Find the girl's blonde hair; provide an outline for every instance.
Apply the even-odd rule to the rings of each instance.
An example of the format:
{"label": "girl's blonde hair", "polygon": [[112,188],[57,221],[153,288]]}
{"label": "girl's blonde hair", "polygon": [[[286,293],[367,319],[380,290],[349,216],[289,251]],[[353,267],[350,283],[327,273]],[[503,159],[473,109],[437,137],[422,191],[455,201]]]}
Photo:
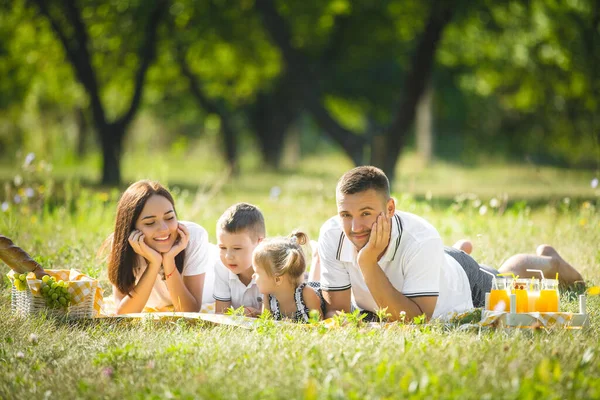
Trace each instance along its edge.
{"label": "girl's blonde hair", "polygon": [[304,273],[306,269],[306,260],[301,246],[308,242],[308,237],[304,232],[294,231],[287,237],[281,237],[265,239],[256,247],[253,253],[253,264],[264,269],[267,274],[271,277],[278,277],[286,275],[297,286],[304,281]]}

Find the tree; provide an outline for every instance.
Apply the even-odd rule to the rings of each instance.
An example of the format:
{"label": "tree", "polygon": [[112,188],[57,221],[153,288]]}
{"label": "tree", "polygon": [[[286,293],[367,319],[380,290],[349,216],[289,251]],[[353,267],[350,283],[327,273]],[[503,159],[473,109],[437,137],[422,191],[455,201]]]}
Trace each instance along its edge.
{"label": "tree", "polygon": [[[111,68],[106,65],[98,65],[94,62],[93,45],[85,19],[82,14],[83,9],[89,17],[99,10],[105,15],[110,11],[110,4],[99,5],[95,3],[78,6],[75,0],[66,0],[62,2],[50,2],[43,0],[34,0],[40,12],[48,21],[63,47],[77,79],[85,89],[89,99],[92,118],[96,133],[102,148],[103,161],[102,172],[102,183],[109,185],[119,184],[121,180],[120,160],[121,162],[123,141],[129,126],[140,107],[146,74],[155,57],[155,51],[157,40],[157,29],[165,11],[167,3],[163,0],[155,0],[151,2],[140,2],[127,19],[133,31],[139,30],[141,35],[132,34],[118,38],[120,43],[137,43],[137,66],[133,80],[133,92],[124,112],[119,117],[109,118],[109,112],[102,100],[102,90],[98,77],[100,68]],[[124,26],[111,26],[118,32]],[[138,21],[138,16],[142,17],[143,24]],[[105,75],[115,71],[104,71]],[[114,24],[118,19],[110,21]]]}
{"label": "tree", "polygon": [[[278,10],[273,0],[256,0],[256,8],[262,17],[265,28],[269,33],[272,41],[277,45],[294,80],[300,83],[301,91],[305,106],[328,135],[345,150],[355,164],[364,163],[365,146],[370,146],[371,154],[370,163],[382,168],[393,182],[395,175],[395,166],[398,158],[405,145],[407,136],[414,120],[417,104],[423,93],[432,71],[434,59],[443,30],[451,20],[453,10],[456,6],[456,2],[448,1],[437,1],[430,5],[428,16],[406,69],[402,89],[396,88],[397,92],[401,92],[401,99],[388,126],[382,129],[380,134],[365,132],[359,135],[345,128],[334,118],[323,104],[324,91],[321,82],[325,81],[322,67],[293,45],[292,33],[289,25]],[[343,22],[347,22],[349,18],[338,17],[333,25],[344,29]],[[344,44],[336,41],[333,46],[344,46]],[[372,144],[367,141],[367,137],[373,137]],[[363,15],[359,15],[354,18],[359,19]],[[331,37],[338,39],[335,33]],[[328,66],[334,64],[331,59]]]}

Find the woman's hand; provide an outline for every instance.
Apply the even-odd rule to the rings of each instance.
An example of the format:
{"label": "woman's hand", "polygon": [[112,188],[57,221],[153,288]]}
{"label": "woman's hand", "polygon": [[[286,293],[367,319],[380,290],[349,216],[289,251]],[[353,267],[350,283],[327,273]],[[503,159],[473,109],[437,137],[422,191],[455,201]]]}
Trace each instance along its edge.
{"label": "woman's hand", "polygon": [[142,232],[138,230],[134,230],[130,235],[128,239],[129,243],[133,249],[135,253],[141,255],[147,261],[149,265],[155,265],[159,267],[162,263],[162,255],[158,252],[146,244],[144,240],[145,236]]}
{"label": "woman's hand", "polygon": [[164,254],[164,257],[168,257],[169,259],[173,259],[182,251],[186,248],[189,242],[189,232],[186,226],[180,223],[179,222],[177,231],[179,236],[172,247],[168,252]]}

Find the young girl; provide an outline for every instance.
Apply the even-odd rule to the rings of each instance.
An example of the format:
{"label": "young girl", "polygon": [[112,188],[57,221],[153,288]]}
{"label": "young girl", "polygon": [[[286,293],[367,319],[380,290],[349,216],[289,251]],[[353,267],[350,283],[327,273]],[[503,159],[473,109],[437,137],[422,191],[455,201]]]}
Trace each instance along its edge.
{"label": "young girl", "polygon": [[265,297],[263,307],[271,312],[275,320],[287,318],[300,322],[308,322],[310,310],[316,310],[319,314],[319,319],[323,318],[324,302],[318,282],[304,282],[304,276],[306,265],[304,254],[300,246],[307,243],[307,235],[301,232],[294,232],[289,237],[268,239],[261,242],[253,252],[253,258],[254,278],[259,290]]}
{"label": "young girl", "polygon": [[117,314],[141,312],[143,310],[161,311],[169,308],[178,311],[199,312],[202,303],[205,273],[214,263],[205,229],[192,222],[178,221],[174,205],[174,201],[169,191],[157,182],[142,180],[131,185],[123,194],[118,204],[114,232],[107,241],[111,249],[108,262],[108,271],[109,279],[112,284],[116,310]]}

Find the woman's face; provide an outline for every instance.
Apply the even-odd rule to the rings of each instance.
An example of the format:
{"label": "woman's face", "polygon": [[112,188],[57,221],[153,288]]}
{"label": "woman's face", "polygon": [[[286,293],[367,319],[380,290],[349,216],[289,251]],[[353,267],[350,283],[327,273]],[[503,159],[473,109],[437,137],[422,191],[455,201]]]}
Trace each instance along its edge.
{"label": "woman's face", "polygon": [[166,197],[158,195],[152,195],[146,202],[142,211],[135,224],[135,228],[143,233],[145,236],[144,242],[153,249],[161,253],[166,253],[171,249],[178,237],[178,221],[173,206]]}

